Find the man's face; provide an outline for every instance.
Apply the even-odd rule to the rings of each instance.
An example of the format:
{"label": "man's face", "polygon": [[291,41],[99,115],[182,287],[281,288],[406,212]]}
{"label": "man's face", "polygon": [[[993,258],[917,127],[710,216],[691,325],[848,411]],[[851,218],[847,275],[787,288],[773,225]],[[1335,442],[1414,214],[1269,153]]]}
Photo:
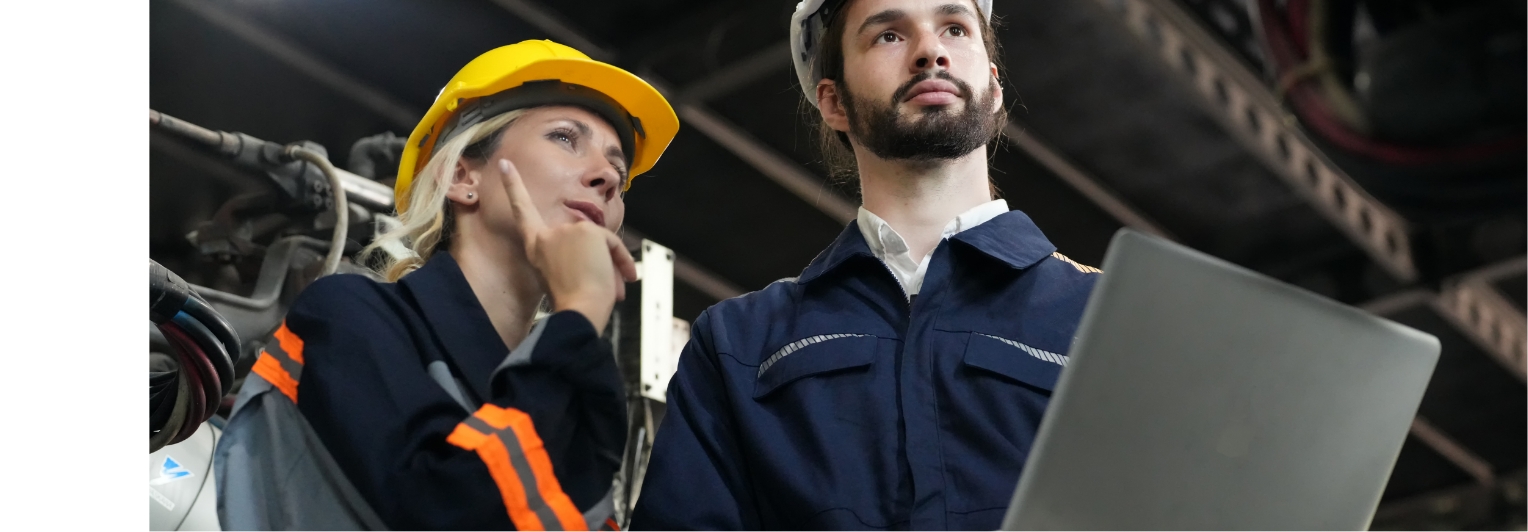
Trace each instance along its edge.
{"label": "man's face", "polygon": [[842,16],[846,17],[843,36],[844,72],[837,90],[848,119],[848,131],[860,144],[882,159],[934,160],[959,158],[988,142],[999,125],[994,112],[1000,107],[1000,86],[983,42],[981,18],[971,0],[856,0]]}

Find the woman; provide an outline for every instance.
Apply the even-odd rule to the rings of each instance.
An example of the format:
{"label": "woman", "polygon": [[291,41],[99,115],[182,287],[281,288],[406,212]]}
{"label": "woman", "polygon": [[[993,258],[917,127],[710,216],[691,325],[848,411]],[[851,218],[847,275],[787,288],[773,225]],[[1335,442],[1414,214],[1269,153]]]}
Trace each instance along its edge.
{"label": "woman", "polygon": [[[449,82],[413,133],[402,157],[396,191],[401,227],[380,237],[362,255],[400,243],[412,253],[384,259],[385,284],[346,274],[322,278],[304,290],[252,371],[218,448],[219,511],[224,528],[565,529],[611,526],[609,496],[626,438],[623,388],[608,343],[599,338],[614,305],[635,275],[634,262],[614,232],[624,219],[624,192],[633,177],[651,168],[678,130],[677,118],[663,97],[635,76],[551,41],[528,41],[490,51],[472,61]],[[531,323],[542,300],[549,299],[550,317]]]}

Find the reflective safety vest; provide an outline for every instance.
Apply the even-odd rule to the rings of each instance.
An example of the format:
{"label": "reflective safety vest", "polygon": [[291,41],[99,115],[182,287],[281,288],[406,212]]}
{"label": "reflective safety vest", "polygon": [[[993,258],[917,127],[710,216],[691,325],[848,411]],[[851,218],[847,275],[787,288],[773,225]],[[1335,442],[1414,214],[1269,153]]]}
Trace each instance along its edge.
{"label": "reflective safety vest", "polygon": [[565,311],[541,320],[515,350],[505,350],[450,255],[440,254],[393,286],[356,276],[330,276],[313,283],[300,297],[248,375],[215,456],[219,518],[225,529],[469,529],[576,530],[616,528],[611,490],[625,436],[625,404],[612,353],[581,314]]}

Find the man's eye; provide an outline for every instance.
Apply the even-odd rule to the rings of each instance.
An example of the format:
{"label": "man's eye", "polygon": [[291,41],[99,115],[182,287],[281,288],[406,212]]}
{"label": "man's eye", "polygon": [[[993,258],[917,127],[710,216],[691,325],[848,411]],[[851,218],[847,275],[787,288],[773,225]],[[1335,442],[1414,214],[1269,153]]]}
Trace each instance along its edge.
{"label": "man's eye", "polygon": [[896,34],[889,32],[880,34],[877,38],[877,42],[888,43],[896,42],[898,38]]}

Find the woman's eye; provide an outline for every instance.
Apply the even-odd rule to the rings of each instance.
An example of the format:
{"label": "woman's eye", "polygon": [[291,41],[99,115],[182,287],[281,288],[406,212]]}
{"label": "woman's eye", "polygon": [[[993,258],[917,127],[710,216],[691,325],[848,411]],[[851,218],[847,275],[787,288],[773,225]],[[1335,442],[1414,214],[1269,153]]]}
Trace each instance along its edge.
{"label": "woman's eye", "polygon": [[551,132],[547,136],[548,138],[555,141],[567,143],[571,145],[575,137],[571,132],[560,130]]}
{"label": "woman's eye", "polygon": [[957,26],[952,26],[949,31],[950,35],[956,37],[962,37],[967,36],[967,32],[963,27]]}

